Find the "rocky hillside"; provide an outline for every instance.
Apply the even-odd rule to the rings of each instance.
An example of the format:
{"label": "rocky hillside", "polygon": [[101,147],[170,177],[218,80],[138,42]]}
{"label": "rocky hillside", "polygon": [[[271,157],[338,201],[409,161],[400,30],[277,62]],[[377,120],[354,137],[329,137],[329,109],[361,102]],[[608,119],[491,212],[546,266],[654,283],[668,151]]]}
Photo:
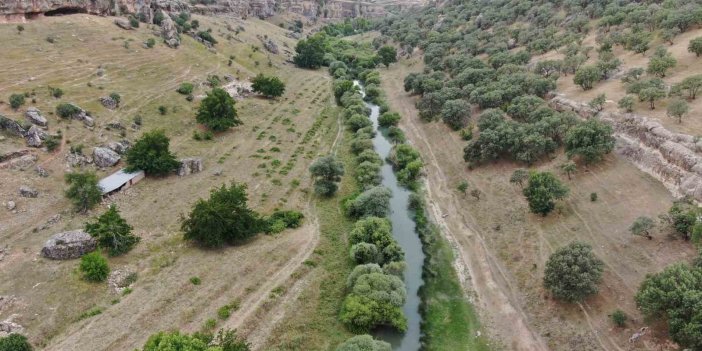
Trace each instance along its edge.
{"label": "rocky hillside", "polygon": [[266,18],[282,12],[289,12],[311,18],[333,18],[379,17],[387,14],[386,7],[396,9],[424,3],[420,0],[387,2],[380,4],[362,1],[340,0],[321,1],[311,0],[203,0],[194,5],[182,0],[30,0],[0,0],[0,21],[21,21],[42,16],[49,16],[73,13],[86,13],[98,15],[120,15],[126,13],[133,13],[148,19],[153,17],[153,13],[158,9],[170,12],[189,9],[198,13],[230,13],[242,18],[253,17]]}

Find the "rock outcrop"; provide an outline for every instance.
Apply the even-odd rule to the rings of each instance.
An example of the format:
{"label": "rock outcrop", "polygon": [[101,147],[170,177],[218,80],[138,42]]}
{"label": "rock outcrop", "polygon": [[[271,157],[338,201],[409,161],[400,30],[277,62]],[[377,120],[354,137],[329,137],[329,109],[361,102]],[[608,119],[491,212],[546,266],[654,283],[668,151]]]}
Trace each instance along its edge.
{"label": "rock outcrop", "polygon": [[115,292],[120,293],[126,288],[127,288],[136,281],[137,277],[137,273],[134,269],[129,267],[118,269],[111,272],[108,278],[108,284],[111,289]]}
{"label": "rock outcrop", "polygon": [[96,240],[87,233],[81,230],[75,230],[56,234],[47,241],[41,251],[42,256],[52,259],[61,260],[79,258],[79,257],[96,249],[97,244]]}
{"label": "rock outcrop", "polygon": [[39,126],[46,127],[48,123],[46,118],[41,114],[41,111],[34,107],[30,107],[26,109],[25,115],[26,119],[31,123]]}
{"label": "rock outcrop", "polygon": [[118,107],[118,103],[115,99],[110,96],[106,96],[104,97],[100,97],[100,103],[106,108],[113,110],[117,108]]}
{"label": "rock outcrop", "polygon": [[[631,162],[638,168],[662,182],[674,196],[689,196],[702,203],[702,140],[693,136],[669,131],[657,120],[634,114],[625,114],[613,112],[600,112],[598,116],[601,120],[610,124],[614,130],[614,135],[617,141],[615,151]],[[566,110],[575,112],[584,118],[592,118],[596,113],[586,105],[570,100],[559,94],[550,100],[550,105],[554,108],[561,111]]]}
{"label": "rock outcrop", "polygon": [[25,135],[25,140],[28,146],[33,147],[41,147],[44,140],[48,137],[47,133],[42,130],[36,125],[32,125]]}
{"label": "rock outcrop", "polygon": [[1,115],[0,116],[0,130],[5,130],[11,134],[16,136],[23,137],[26,135],[26,131],[19,122],[16,121]]}
{"label": "rock outcrop", "polygon": [[169,17],[167,15],[161,23],[161,34],[166,44],[167,45],[172,48],[177,48],[180,44],[180,38],[177,31],[174,21]]}
{"label": "rock outcrop", "polygon": [[24,186],[20,186],[19,191],[19,195],[23,197],[30,198],[37,198],[39,193],[38,191],[28,186],[22,185]]}
{"label": "rock outcrop", "polygon": [[131,30],[132,28],[131,24],[130,24],[129,20],[128,20],[124,18],[118,18],[114,20],[115,25],[116,25],[121,28],[127,30]]}
{"label": "rock outcrop", "polygon": [[111,142],[106,145],[108,148],[121,155],[125,153],[130,148],[131,144],[126,140],[121,140],[123,141],[119,141]]}
{"label": "rock outcrop", "polygon": [[185,158],[187,159],[182,159],[177,173],[180,176],[185,176],[193,173],[197,173],[201,172],[204,168],[204,166],[201,158]]}
{"label": "rock outcrop", "polygon": [[121,158],[118,153],[109,148],[103,147],[96,147],[93,151],[93,159],[96,166],[101,167],[109,167],[113,166],[119,162]]}
{"label": "rock outcrop", "polygon": [[94,120],[87,111],[76,105],[71,103],[68,104],[72,106],[73,106],[77,112],[71,115],[70,118],[73,119],[81,121],[87,126],[90,127],[94,126]]}

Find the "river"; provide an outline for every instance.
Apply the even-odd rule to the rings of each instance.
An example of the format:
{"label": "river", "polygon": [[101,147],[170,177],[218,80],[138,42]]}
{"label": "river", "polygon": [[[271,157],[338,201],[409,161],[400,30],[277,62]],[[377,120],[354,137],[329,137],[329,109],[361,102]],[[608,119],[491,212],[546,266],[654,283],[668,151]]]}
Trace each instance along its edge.
{"label": "river", "polygon": [[[408,327],[406,333],[400,333],[390,329],[383,329],[376,332],[376,337],[390,343],[395,351],[416,351],[420,349],[421,324],[419,288],[423,285],[422,270],[425,256],[422,250],[422,244],[415,230],[415,224],[408,208],[410,191],[400,185],[394,173],[391,165],[385,161],[381,169],[382,179],[382,185],[392,190],[392,197],[390,201],[391,213],[390,218],[392,225],[393,236],[405,252],[406,268],[404,274],[404,280],[407,290],[407,298],[403,310],[408,322]],[[379,111],[379,106],[366,101],[366,105],[371,109],[370,118],[377,133],[373,140],[374,149],[384,161],[389,155],[393,145],[386,136],[386,128],[380,128],[378,123]],[[356,80],[354,83],[361,88],[361,93],[365,95],[362,85]]]}

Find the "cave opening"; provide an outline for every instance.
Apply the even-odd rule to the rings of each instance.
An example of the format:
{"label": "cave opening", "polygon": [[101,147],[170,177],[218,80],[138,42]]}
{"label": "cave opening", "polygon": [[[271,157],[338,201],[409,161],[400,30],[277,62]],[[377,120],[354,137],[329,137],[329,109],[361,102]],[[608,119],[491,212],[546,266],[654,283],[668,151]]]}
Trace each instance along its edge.
{"label": "cave opening", "polygon": [[56,9],[48,11],[43,14],[46,16],[58,16],[76,14],[83,13],[87,13],[86,9],[78,7],[61,7]]}

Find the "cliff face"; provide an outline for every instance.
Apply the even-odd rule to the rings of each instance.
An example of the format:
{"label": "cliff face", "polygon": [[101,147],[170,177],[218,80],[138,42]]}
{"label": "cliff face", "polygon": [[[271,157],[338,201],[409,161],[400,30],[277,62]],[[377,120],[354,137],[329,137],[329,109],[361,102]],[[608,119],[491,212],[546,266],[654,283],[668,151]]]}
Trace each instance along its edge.
{"label": "cliff face", "polygon": [[[676,196],[689,196],[702,203],[702,141],[690,135],[672,132],[663,127],[659,122],[639,115],[607,112],[601,112],[598,118],[612,125],[617,142],[615,151],[642,170],[660,181]],[[573,111],[585,118],[590,118],[595,115],[594,111],[585,104],[569,100],[560,94],[551,99],[550,104],[553,108],[562,111]]]}
{"label": "cliff face", "polygon": [[383,6],[367,2],[344,0],[329,0],[322,4],[316,0],[217,0],[214,4],[190,6],[186,0],[0,0],[0,19],[15,20],[30,19],[37,16],[76,13],[86,13],[98,15],[118,15],[126,12],[131,13],[144,14],[148,19],[152,18],[154,11],[158,9],[170,12],[175,12],[188,9],[201,13],[230,13],[245,18],[250,16],[264,18],[272,16],[279,12],[289,12],[312,18],[378,17],[387,14]]}

